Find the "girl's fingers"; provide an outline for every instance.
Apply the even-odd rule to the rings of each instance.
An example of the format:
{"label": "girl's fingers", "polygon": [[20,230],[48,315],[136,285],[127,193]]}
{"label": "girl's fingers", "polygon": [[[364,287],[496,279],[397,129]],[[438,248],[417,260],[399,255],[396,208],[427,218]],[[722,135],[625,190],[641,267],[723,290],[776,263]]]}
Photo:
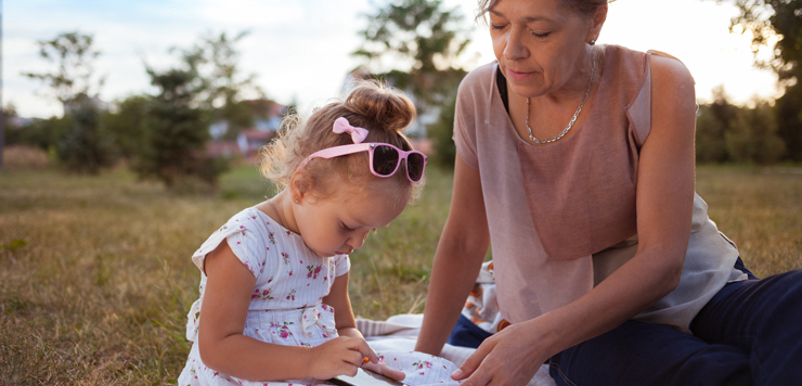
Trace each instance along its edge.
{"label": "girl's fingers", "polygon": [[382,374],[383,375],[397,381],[402,381],[405,377],[405,373],[401,371],[393,369],[386,365],[382,363],[383,364],[379,364],[379,368]]}
{"label": "girl's fingers", "polygon": [[367,343],[364,339],[358,339],[358,345],[354,349],[359,351],[362,355],[362,358],[367,358],[371,363],[378,364],[379,361],[377,356],[373,350]]}
{"label": "girl's fingers", "polygon": [[363,354],[358,351],[350,349],[344,355],[343,360],[348,364],[353,366],[360,367],[363,365],[363,358],[364,358]]}
{"label": "girl's fingers", "polygon": [[402,381],[405,377],[405,373],[394,369],[390,367],[384,363],[375,364],[371,363],[367,363],[362,367],[366,369],[390,378],[397,381]]}

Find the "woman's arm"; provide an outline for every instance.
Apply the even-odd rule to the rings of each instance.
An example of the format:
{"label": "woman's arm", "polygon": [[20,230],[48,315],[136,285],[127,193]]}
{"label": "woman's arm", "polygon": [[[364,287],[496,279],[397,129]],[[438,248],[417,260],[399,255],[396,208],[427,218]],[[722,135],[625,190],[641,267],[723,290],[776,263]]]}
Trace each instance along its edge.
{"label": "woman's arm", "polygon": [[456,322],[479,272],[490,242],[490,238],[485,211],[479,171],[471,167],[457,154],[456,160],[453,193],[449,215],[440,238],[434,260],[424,313],[424,320],[416,345],[416,350],[436,355],[440,352]]}
{"label": "woman's arm", "polygon": [[242,379],[266,381],[308,378],[327,379],[340,374],[354,374],[369,350],[363,339],[344,338],[312,348],[276,345],[263,342],[244,335],[243,331],[251,297],[255,284],[255,278],[234,254],[225,240],[218,248],[207,256],[204,267],[207,277],[198,335],[199,352],[203,361],[210,368]]}
{"label": "woman's arm", "polygon": [[[678,285],[688,244],[691,224],[694,186],[694,134],[696,110],[693,81],[686,68],[679,61],[659,56],[651,56],[652,84],[652,129],[647,141],[641,149],[636,200],[639,246],[635,256],[583,297],[563,307],[553,310],[527,322],[515,324],[485,341],[475,354],[464,363],[457,378],[471,377],[462,385],[508,384],[525,384],[547,358],[567,348],[611,330],[640,312],[673,290]],[[522,358],[511,362],[509,358]]]}

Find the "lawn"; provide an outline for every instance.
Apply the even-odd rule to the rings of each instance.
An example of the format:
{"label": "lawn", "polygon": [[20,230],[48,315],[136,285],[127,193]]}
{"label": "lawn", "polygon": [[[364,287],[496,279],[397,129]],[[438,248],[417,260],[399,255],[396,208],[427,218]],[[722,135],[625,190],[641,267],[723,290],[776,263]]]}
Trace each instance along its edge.
{"label": "lawn", "polygon": [[[188,258],[204,239],[233,214],[271,194],[270,185],[251,167],[240,167],[223,176],[220,192],[212,196],[175,196],[156,183],[139,182],[124,168],[95,177],[68,176],[53,170],[30,172],[0,172],[0,293],[0,385],[47,384],[171,384],[183,366],[189,347],[184,337],[185,314],[197,295],[198,271]],[[710,215],[723,231],[738,244],[745,262],[761,277],[802,266],[802,170],[789,168],[713,167],[698,167],[697,189],[710,205]],[[431,167],[424,196],[389,227],[371,236],[364,247],[353,255],[351,297],[357,315],[377,319],[404,312],[422,312],[431,259],[449,207],[452,174]]]}

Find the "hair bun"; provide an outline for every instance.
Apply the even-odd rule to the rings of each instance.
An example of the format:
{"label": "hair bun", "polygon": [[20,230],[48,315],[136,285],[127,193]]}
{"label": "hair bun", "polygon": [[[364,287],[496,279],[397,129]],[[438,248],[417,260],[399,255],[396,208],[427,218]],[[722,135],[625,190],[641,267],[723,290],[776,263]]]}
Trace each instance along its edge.
{"label": "hair bun", "polygon": [[400,132],[408,128],[416,117],[416,111],[413,103],[403,92],[390,88],[376,81],[363,81],[358,84],[349,94],[345,101],[345,105],[349,110],[366,118],[378,128],[388,131]]}

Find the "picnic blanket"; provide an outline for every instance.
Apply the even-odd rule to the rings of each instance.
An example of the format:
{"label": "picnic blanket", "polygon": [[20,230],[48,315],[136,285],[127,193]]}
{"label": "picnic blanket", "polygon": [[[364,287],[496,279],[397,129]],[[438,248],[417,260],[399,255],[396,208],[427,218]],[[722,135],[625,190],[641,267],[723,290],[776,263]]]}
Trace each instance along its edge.
{"label": "picnic blanket", "polygon": [[[407,376],[404,383],[413,386],[430,383],[459,384],[450,380],[451,372],[439,367],[442,366],[457,369],[476,349],[446,344],[439,355],[448,363],[438,363],[437,368],[440,373],[428,375],[416,371],[418,366],[395,366],[400,362],[389,360],[385,353],[408,353],[412,359],[423,353],[412,353],[424,318],[422,314],[399,314],[391,317],[384,321],[379,321],[357,318],[357,327],[377,354],[385,356],[384,360],[391,366],[404,372]],[[498,333],[511,323],[503,319],[496,300],[495,283],[492,260],[483,264],[473,289],[467,299],[461,315],[471,321],[474,325],[490,334]],[[543,364],[530,382],[528,386],[555,386],[553,379],[549,376],[548,365]],[[413,364],[420,365],[420,359]],[[418,375],[426,375],[425,380]]]}
{"label": "picnic blanket", "polygon": [[[404,372],[407,376],[403,383],[413,386],[419,386],[429,384],[457,385],[457,382],[450,381],[450,375],[453,371],[444,370],[422,378],[417,371],[417,366],[410,366],[406,363],[394,362],[388,353],[408,353],[412,355],[426,355],[421,353],[411,353],[414,349],[423,319],[423,314],[400,314],[391,317],[384,321],[377,321],[358,318],[356,321],[357,327],[365,337],[369,345],[392,367]],[[440,354],[441,358],[452,364],[454,370],[464,362],[475,350],[475,349],[446,344]],[[548,365],[543,364],[527,386],[555,386],[553,379],[549,376]],[[449,364],[440,360],[437,365]],[[433,380],[438,381],[428,383]]]}

